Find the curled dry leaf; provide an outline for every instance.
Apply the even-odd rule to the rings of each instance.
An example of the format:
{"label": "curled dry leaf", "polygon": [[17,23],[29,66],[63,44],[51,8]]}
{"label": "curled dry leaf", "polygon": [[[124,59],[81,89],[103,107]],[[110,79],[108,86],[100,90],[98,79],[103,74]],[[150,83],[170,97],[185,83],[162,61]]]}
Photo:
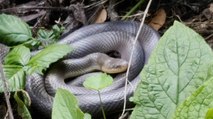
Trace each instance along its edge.
{"label": "curled dry leaf", "polygon": [[155,29],[155,30],[159,30],[164,24],[166,20],[166,14],[165,10],[161,8],[162,9],[159,9],[156,13],[155,17],[153,17],[149,23],[149,25]]}
{"label": "curled dry leaf", "polygon": [[103,8],[99,13],[99,14],[96,19],[95,22],[96,23],[102,23],[106,20],[107,16],[107,12],[106,9]]}

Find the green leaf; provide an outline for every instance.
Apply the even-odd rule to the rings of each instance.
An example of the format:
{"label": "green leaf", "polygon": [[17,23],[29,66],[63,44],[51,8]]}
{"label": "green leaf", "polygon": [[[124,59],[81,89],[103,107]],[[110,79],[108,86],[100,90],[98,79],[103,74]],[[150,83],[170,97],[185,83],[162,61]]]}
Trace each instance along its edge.
{"label": "green leaf", "polygon": [[78,106],[78,102],[74,95],[72,94],[68,91],[64,89],[61,89],[59,88],[56,93],[53,104],[52,117],[52,119],[89,119],[88,116],[89,118],[88,114],[84,114],[80,109]]}
{"label": "green leaf", "polygon": [[64,56],[68,53],[71,52],[72,48],[68,45],[60,44],[55,44],[51,45],[47,47],[30,59],[29,63],[27,64],[28,68],[28,71],[26,71],[30,74],[34,72],[36,72],[42,74],[42,70],[43,70],[49,67],[50,64],[55,62]]}
{"label": "green leaf", "polygon": [[61,35],[60,35],[63,31],[63,27],[59,27],[58,25],[54,25],[52,28],[52,30],[48,31],[44,29],[39,29],[39,31],[37,33],[38,39],[37,37],[38,41],[43,42],[41,43],[45,46],[49,46],[47,45],[54,43],[59,39]]}
{"label": "green leaf", "polygon": [[113,81],[113,78],[109,75],[108,75],[105,73],[98,73],[100,74],[96,74],[89,77],[84,81],[83,86],[89,89],[100,90],[106,87],[111,85]]}
{"label": "green leaf", "polygon": [[1,14],[0,17],[0,37],[1,41],[0,42],[8,43],[6,44],[8,45],[20,43],[22,43],[26,41],[31,38],[32,38],[32,34],[29,26],[23,21],[19,18],[15,16],[3,14]]}
{"label": "green leaf", "polygon": [[[211,79],[207,81],[199,88],[188,98],[177,108],[174,119],[204,119],[205,117],[209,119],[212,119],[213,117],[213,110],[210,110],[209,109],[209,108],[213,107],[213,77],[211,77]],[[208,113],[208,109],[210,111]],[[211,115],[210,113],[211,111]],[[207,116],[206,114],[207,112]]]}
{"label": "green leaf", "polygon": [[[30,101],[29,95],[23,90],[19,90],[21,91],[15,92],[14,97],[14,98],[18,105],[17,110],[18,110],[18,114],[24,119],[32,119],[32,118],[28,109],[27,106],[30,106],[31,102]],[[22,97],[23,99],[23,100],[21,99]]]}
{"label": "green leaf", "polygon": [[137,104],[132,113],[131,119],[142,119],[146,118],[159,119],[171,119],[174,114],[177,107],[180,104],[193,92],[208,79],[208,70],[212,63],[213,56],[211,48],[207,45],[202,37],[189,28],[179,22],[175,21],[173,26],[168,29],[160,40],[157,46],[151,55],[147,65],[144,68],[141,73],[141,81],[138,86],[134,94],[133,100]]}
{"label": "green leaf", "polygon": [[[8,88],[9,86],[9,91],[16,91],[20,89],[23,89],[25,86],[25,73],[22,66],[14,65],[4,65],[3,68],[4,68],[5,76],[7,80]],[[2,83],[2,80],[0,83],[0,93],[4,91]]]}
{"label": "green leaf", "polygon": [[20,65],[24,66],[25,65],[29,62],[30,56],[31,56],[30,51],[27,47],[20,45],[15,47],[14,48],[14,49],[8,53],[6,57],[4,59],[5,63],[4,61],[4,64],[9,65]]}
{"label": "green leaf", "polygon": [[209,110],[207,111],[205,119],[213,119],[213,108],[209,108],[211,109],[207,109]]}

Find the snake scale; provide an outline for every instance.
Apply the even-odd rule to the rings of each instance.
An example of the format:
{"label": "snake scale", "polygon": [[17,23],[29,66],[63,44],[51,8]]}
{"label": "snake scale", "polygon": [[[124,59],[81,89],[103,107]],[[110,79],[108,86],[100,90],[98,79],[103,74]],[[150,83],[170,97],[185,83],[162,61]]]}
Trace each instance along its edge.
{"label": "snake scale", "polygon": [[[136,35],[140,25],[138,22],[128,21],[118,21],[114,22],[109,22],[98,24],[94,24],[83,27],[67,35],[61,39],[58,43],[61,44],[69,44],[74,50],[64,57],[64,59],[78,59],[86,56],[92,53],[100,52],[105,53],[112,51],[118,51],[122,59],[129,61],[130,53],[132,49],[133,41]],[[53,101],[53,96],[56,90],[50,89],[51,86],[55,86],[60,85],[66,89],[70,90],[74,94],[75,94],[79,102],[79,105],[83,112],[87,112],[93,115],[100,114],[100,104],[98,94],[93,91],[76,86],[69,86],[64,84],[60,84],[64,81],[54,82],[57,77],[64,76],[65,74],[56,73],[64,70],[59,68],[61,70],[53,70],[48,73],[44,76],[35,73],[27,77],[26,90],[31,98],[33,107],[49,117],[51,114],[52,105]],[[126,94],[127,98],[131,97],[139,81],[140,81],[139,74],[142,69],[144,65],[147,61],[152,51],[156,45],[159,39],[159,34],[154,30],[148,26],[144,25],[139,36],[138,40],[135,45],[135,48],[128,78],[130,82],[127,86],[127,90]],[[112,86],[109,87],[101,92],[101,96],[103,104],[104,109],[106,112],[112,112],[116,110],[122,109],[124,100],[124,88],[125,76],[124,74],[120,74],[115,81]],[[127,106],[132,106],[132,104],[127,100]],[[67,70],[72,70],[74,66],[70,68],[64,68]],[[66,67],[66,63],[62,64]],[[52,79],[54,79],[52,84],[51,85]],[[48,84],[44,81],[47,80]],[[57,64],[56,66],[53,68],[57,68]],[[84,65],[87,63],[78,66]]]}

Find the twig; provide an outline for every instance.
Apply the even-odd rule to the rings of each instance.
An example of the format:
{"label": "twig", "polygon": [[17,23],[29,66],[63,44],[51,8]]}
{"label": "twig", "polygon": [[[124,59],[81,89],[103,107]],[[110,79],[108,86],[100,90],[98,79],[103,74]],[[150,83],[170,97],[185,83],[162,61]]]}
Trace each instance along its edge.
{"label": "twig", "polygon": [[131,51],[130,58],[128,65],[127,71],[126,74],[125,86],[124,93],[124,101],[123,110],[121,116],[118,118],[121,119],[122,118],[125,112],[126,106],[126,93],[127,89],[128,77],[129,73],[132,60],[133,54],[135,47],[135,45],[139,36],[140,33],[145,20],[147,14],[151,3],[152,1],[153,0],[149,0],[149,1],[145,10],[144,13],[141,23],[135,38],[133,42],[133,47]]}
{"label": "twig", "polygon": [[124,17],[121,19],[124,20],[135,11],[136,11],[136,10],[140,5],[141,7],[141,5],[144,1],[145,0],[140,0],[130,11],[126,13]]}
{"label": "twig", "polygon": [[101,1],[100,1],[90,4],[86,6],[84,6],[85,9],[90,8],[97,7],[97,6],[105,4],[108,0],[103,0]]}
{"label": "twig", "polygon": [[6,81],[3,70],[3,67],[1,62],[2,62],[0,59],[0,68],[1,78],[3,83],[4,93],[7,105],[8,109],[9,117],[9,119],[14,119],[12,110],[11,105],[9,100],[10,96],[10,93],[9,93]]}

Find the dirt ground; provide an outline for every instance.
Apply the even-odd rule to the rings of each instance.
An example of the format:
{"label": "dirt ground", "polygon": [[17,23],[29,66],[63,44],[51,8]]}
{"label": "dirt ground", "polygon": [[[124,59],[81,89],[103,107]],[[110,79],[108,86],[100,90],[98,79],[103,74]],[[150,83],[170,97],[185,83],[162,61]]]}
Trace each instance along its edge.
{"label": "dirt ground", "polygon": [[[54,24],[58,23],[57,24],[65,26],[65,34],[73,31],[85,25],[96,23],[99,23],[107,21],[128,20],[133,20],[140,21],[144,13],[144,10],[147,4],[147,0],[142,1],[140,0],[20,0],[0,0],[0,13],[12,14],[18,16],[32,26],[35,34],[38,28],[44,27],[48,29]],[[208,44],[213,48],[213,0],[153,0],[148,14],[145,22],[155,28],[162,35],[172,24],[175,19],[182,22],[193,29],[204,37]],[[0,104],[0,118],[4,116],[6,111],[6,107],[5,103],[1,99]],[[120,113],[112,116],[116,119]]]}

